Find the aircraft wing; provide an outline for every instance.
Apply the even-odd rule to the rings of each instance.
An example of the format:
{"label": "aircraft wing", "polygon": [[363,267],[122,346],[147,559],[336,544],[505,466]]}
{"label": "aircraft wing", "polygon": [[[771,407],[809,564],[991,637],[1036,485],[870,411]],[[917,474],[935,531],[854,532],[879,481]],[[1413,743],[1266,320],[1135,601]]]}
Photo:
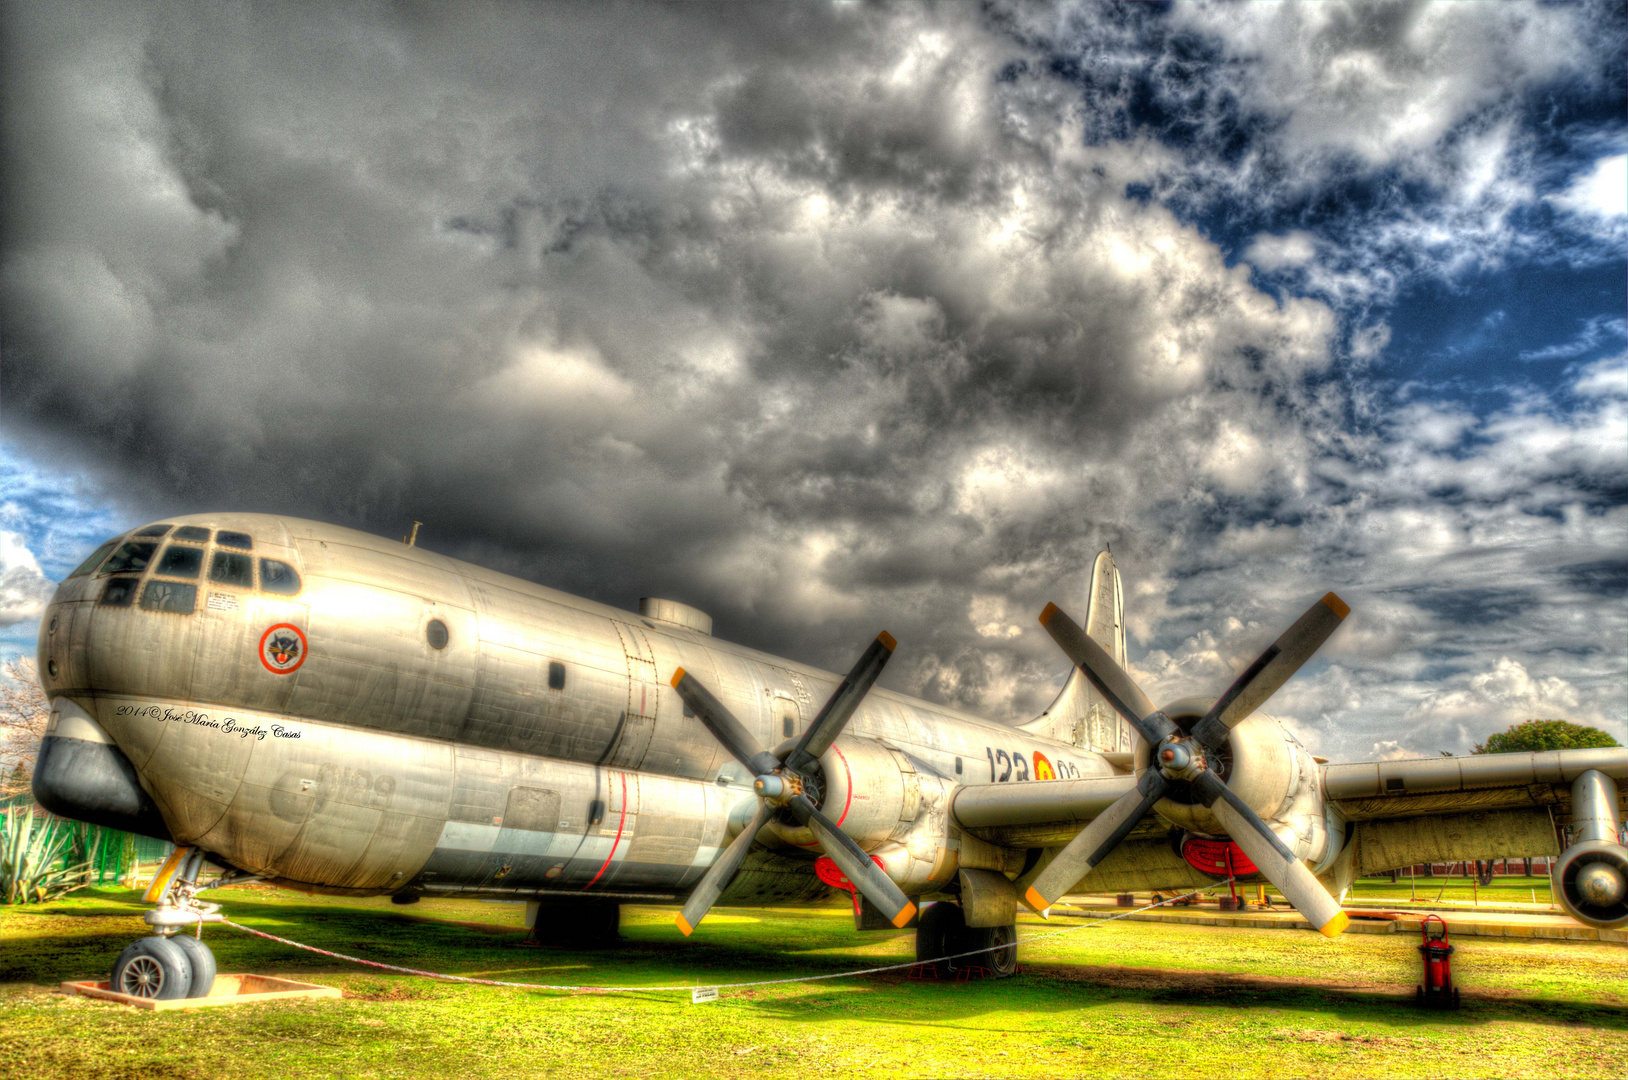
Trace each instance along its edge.
{"label": "aircraft wing", "polygon": [[[1491,811],[1570,806],[1570,784],[1583,772],[1596,769],[1617,782],[1619,790],[1628,785],[1628,747],[1351,763],[1322,766],[1323,800],[1348,822],[1469,814]],[[1106,808],[1137,785],[1136,775],[965,786],[957,791],[952,811],[958,825],[981,840],[1007,847],[1048,847],[1064,844]],[[1150,831],[1163,832],[1167,826],[1157,825]]]}
{"label": "aircraft wing", "polygon": [[1555,806],[1570,803],[1570,784],[1583,772],[1596,769],[1616,781],[1620,790],[1628,776],[1628,747],[1414,759],[1330,765],[1323,766],[1324,795],[1348,822],[1481,812],[1492,810]]}
{"label": "aircraft wing", "polygon": [[[1628,864],[1616,834],[1628,781],[1628,747],[1326,765],[1320,768],[1320,790],[1280,823],[1305,836],[1314,827],[1326,830],[1333,845],[1312,870],[1332,892],[1342,893],[1355,877],[1416,864],[1481,859],[1558,856],[1562,905],[1575,917],[1594,926],[1619,927],[1628,919],[1628,903],[1618,896],[1590,906],[1577,888],[1577,871],[1592,859],[1612,862],[1618,879],[1628,873]],[[951,815],[967,835],[1012,852],[1029,849],[1019,890],[1091,822],[1136,788],[1138,776],[1119,776],[967,786],[956,791]],[[1216,880],[1185,863],[1170,841],[1169,824],[1156,812],[1146,816],[1078,887],[1097,892],[1200,886]],[[1584,782],[1593,806],[1574,808],[1574,781],[1589,773],[1604,774]],[[1611,896],[1621,891],[1620,882],[1606,890]],[[1031,854],[1037,849],[1049,849],[1036,861]]]}

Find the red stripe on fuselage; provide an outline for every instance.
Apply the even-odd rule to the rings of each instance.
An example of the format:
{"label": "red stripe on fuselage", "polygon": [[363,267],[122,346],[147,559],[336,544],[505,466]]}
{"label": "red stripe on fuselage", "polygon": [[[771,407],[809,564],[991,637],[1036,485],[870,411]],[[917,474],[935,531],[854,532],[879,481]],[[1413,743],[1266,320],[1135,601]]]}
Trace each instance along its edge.
{"label": "red stripe on fuselage", "polygon": [[626,786],[626,774],[619,774],[621,780],[622,800],[617,833],[611,851],[597,873],[584,888],[584,892],[598,881],[610,864],[621,839],[625,822],[627,797]]}

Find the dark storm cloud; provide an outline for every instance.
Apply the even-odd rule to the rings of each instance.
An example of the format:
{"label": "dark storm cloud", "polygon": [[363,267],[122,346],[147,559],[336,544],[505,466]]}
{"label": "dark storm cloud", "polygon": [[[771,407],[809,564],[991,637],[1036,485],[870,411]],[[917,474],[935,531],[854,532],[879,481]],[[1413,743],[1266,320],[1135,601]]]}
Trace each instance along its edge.
{"label": "dark storm cloud", "polygon": [[[1577,487],[1618,469],[1597,438],[1622,410],[1613,367],[1580,372],[1577,419],[1535,405],[1478,421],[1421,403],[1376,431],[1371,391],[1344,378],[1346,314],[1320,301],[1267,295],[1207,237],[1158,202],[1125,195],[1221,164],[1137,132],[1123,86],[1082,96],[1021,9],[777,6],[153,7],[55,5],[8,13],[4,294],[7,423],[37,457],[79,462],[151,514],[224,507],[276,510],[397,534],[421,518],[428,546],[627,607],[641,594],[671,595],[712,609],[721,634],[837,667],[884,624],[906,645],[892,681],[1005,718],[1039,711],[1062,666],[1032,620],[1047,599],[1074,603],[1095,550],[1112,541],[1158,686],[1226,678],[1226,665],[1331,583],[1416,584],[1487,532],[1533,517],[1574,533],[1609,530],[1610,506],[1567,520]],[[1356,674],[1298,717],[1376,706],[1393,728],[1402,709],[1385,691],[1413,677],[1381,630],[1357,628]],[[1059,17],[1085,57],[1147,39],[1138,14],[1088,8]],[[1414,158],[1435,139],[1387,131],[1381,94],[1345,150]],[[1247,18],[1195,12],[1213,57],[1249,53]],[[1443,514],[1459,514],[1440,545],[1403,566],[1376,561]],[[1375,603],[1439,638],[1445,615],[1374,586]],[[1566,458],[1566,475],[1504,466],[1535,444]],[[1441,63],[1425,58],[1380,80],[1441,84]],[[1487,450],[1466,456],[1437,447],[1441,430],[1471,431]],[[1483,100],[1475,88],[1439,96],[1448,125]],[[1293,111],[1276,122],[1284,140],[1329,138]],[[1451,508],[1433,496],[1443,483],[1481,492],[1477,509]],[[1500,694],[1525,684],[1479,653],[1480,670]],[[1568,562],[1609,562],[1609,543],[1582,538]],[[1237,61],[1268,89],[1295,71]],[[1542,509],[1511,488],[1525,477],[1553,494]]]}

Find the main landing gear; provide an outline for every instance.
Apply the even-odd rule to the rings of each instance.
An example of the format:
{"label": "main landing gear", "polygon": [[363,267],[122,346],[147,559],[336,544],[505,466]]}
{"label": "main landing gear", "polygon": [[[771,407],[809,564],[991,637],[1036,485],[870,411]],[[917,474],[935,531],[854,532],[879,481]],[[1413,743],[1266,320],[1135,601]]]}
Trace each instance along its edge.
{"label": "main landing gear", "polygon": [[[916,939],[916,956],[919,963],[937,962],[932,965],[939,978],[952,978],[984,968],[993,978],[1009,978],[1017,973],[1017,934],[1015,925],[976,928],[967,926],[963,910],[959,904],[945,901],[931,904],[920,915]],[[976,954],[967,956],[955,955],[969,952]]]}
{"label": "main landing gear", "polygon": [[158,906],[144,915],[144,921],[158,932],[132,944],[121,953],[112,970],[108,987],[113,991],[158,1000],[208,997],[218,971],[212,952],[199,936],[185,934],[187,928],[198,930],[204,922],[219,921],[218,905],[197,900],[197,877],[205,860],[201,851],[180,846],[165,861],[143,899]]}

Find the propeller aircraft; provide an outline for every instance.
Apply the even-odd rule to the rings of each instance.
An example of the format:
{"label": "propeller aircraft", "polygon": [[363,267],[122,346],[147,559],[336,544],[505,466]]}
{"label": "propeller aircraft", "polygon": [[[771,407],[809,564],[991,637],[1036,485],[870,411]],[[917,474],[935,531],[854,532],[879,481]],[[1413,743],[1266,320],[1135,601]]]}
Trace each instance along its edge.
{"label": "propeller aircraft", "polygon": [[[1339,626],[1349,610],[1334,593],[1319,599],[1218,698],[1153,704],[1126,670],[1123,592],[1111,555],[1096,557],[1082,626],[1053,603],[1039,620],[1075,667],[1050,709],[1031,722],[1010,726],[873,686],[897,644],[882,631],[844,677],[713,638],[710,617],[680,602],[650,598],[628,612],[351,529],[277,516],[228,513],[174,517],[113,537],[62,582],[41,622],[38,669],[53,706],[32,782],[37,802],[59,815],[171,840],[178,846],[148,889],[152,934],[127,948],[113,970],[113,988],[160,998],[206,994],[214,966],[204,945],[175,931],[219,916],[202,895],[212,885],[256,879],[332,894],[522,899],[534,936],[559,943],[613,940],[622,903],[678,904],[677,930],[694,935],[713,906],[801,903],[850,890],[858,931],[914,928],[921,961],[984,948],[997,975],[1015,972],[1017,903],[1044,913],[1067,893],[1199,889],[1226,880],[1271,883],[1313,927],[1332,938],[1348,923],[1338,901],[1357,875],[1426,861],[1553,855],[1555,896],[1572,917],[1598,927],[1628,926],[1628,852],[1620,834],[1628,748],[1327,765],[1260,709]],[[199,879],[206,861],[223,869],[212,884]]]}

